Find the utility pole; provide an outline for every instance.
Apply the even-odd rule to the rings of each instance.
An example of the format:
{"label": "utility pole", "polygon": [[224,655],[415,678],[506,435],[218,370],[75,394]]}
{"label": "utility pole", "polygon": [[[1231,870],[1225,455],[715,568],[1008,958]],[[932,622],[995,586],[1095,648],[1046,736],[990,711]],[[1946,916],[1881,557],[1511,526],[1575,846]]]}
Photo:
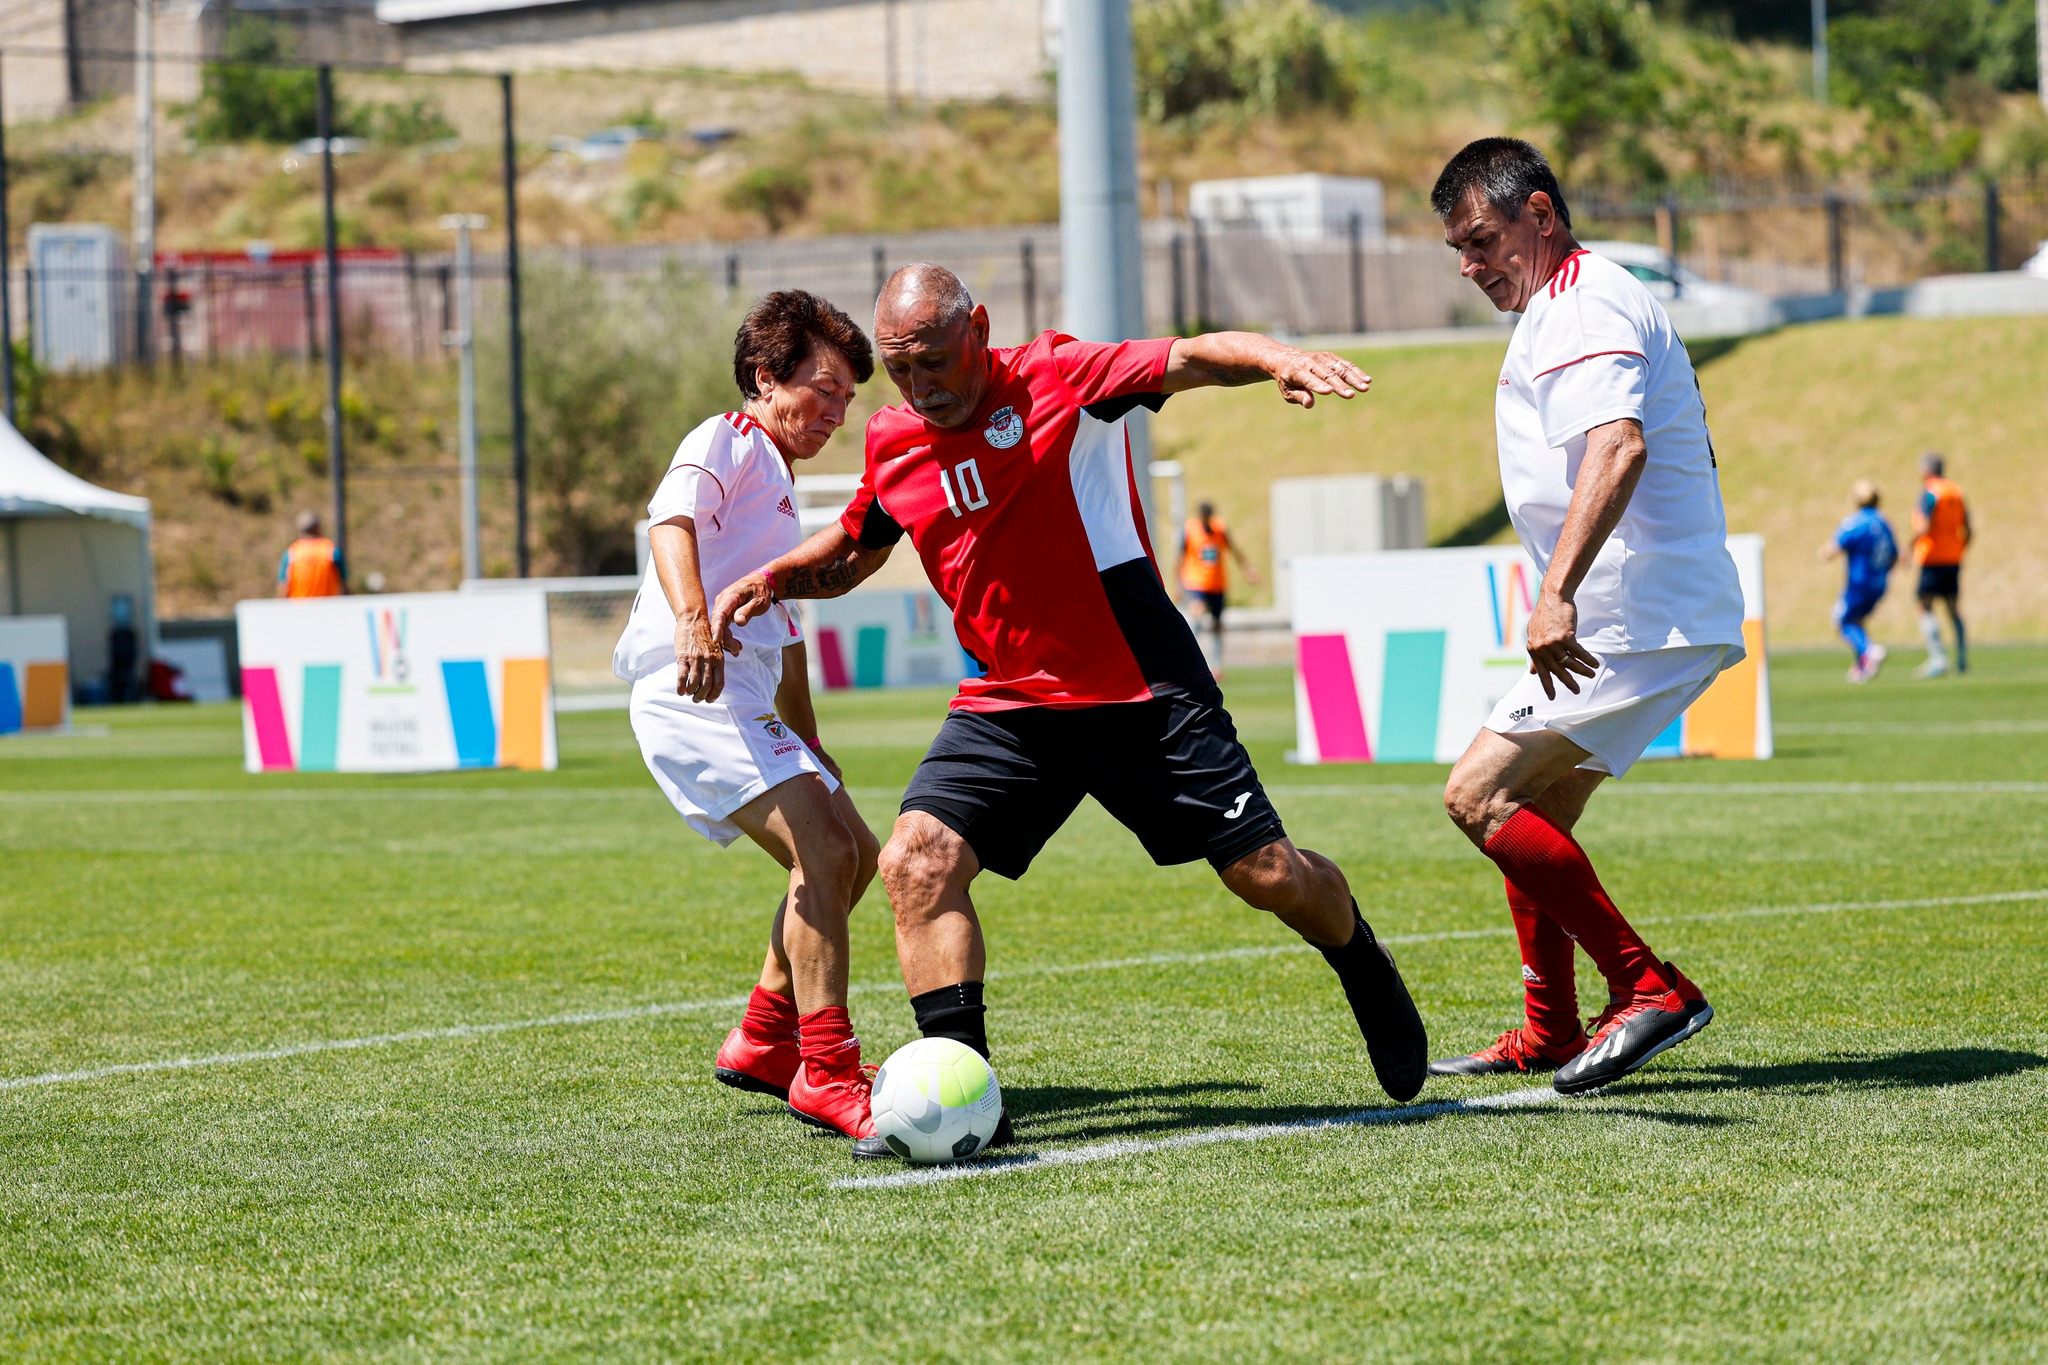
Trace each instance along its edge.
{"label": "utility pole", "polygon": [[[1112,342],[1140,336],[1144,327],[1132,43],[1128,0],[1066,0],[1062,28],[1058,98],[1063,268],[1063,330],[1085,340]],[[1149,525],[1152,507],[1149,434],[1142,411],[1127,418],[1136,482]]]}
{"label": "utility pole", "polygon": [[322,149],[322,212],[325,271],[327,400],[325,410],[333,504],[332,540],[346,563],[347,519],[345,450],[342,405],[342,332],[333,153],[334,127],[331,66],[321,65],[317,70],[318,131]]}
{"label": "utility pole", "polygon": [[2044,110],[2048,110],[2048,0],[2037,0],[2037,66],[2039,74],[2039,97]]}
{"label": "utility pole", "polygon": [[[1811,0],[1812,30],[1812,51],[1814,94],[1816,101],[1822,104],[1829,103],[1829,61],[1827,27],[1827,0]],[[2044,9],[2048,9],[2048,0],[2039,0]]]}
{"label": "utility pole", "polygon": [[153,263],[155,247],[153,81],[153,0],[134,0],[136,11],[135,119],[136,137],[132,234],[136,277],[136,340],[138,359],[149,357]]}
{"label": "utility pole", "polygon": [[[0,95],[0,398],[4,398],[5,417],[10,425],[18,425],[16,379],[14,363],[11,305],[11,264],[9,243],[10,225],[8,214],[9,177],[4,144],[4,95]],[[0,64],[4,64],[4,54],[0,54]]]}
{"label": "utility pole", "polygon": [[478,490],[473,267],[471,232],[486,229],[489,220],[480,215],[446,215],[439,220],[440,228],[456,232],[456,330],[444,335],[443,344],[458,348],[460,381],[459,444],[461,503],[462,572],[465,580],[480,578],[480,527]]}
{"label": "utility pole", "polygon": [[530,577],[527,444],[522,323],[522,280],[519,253],[513,78],[509,72],[499,74],[502,122],[502,175],[505,198],[509,390],[515,511],[515,557],[516,577]]}

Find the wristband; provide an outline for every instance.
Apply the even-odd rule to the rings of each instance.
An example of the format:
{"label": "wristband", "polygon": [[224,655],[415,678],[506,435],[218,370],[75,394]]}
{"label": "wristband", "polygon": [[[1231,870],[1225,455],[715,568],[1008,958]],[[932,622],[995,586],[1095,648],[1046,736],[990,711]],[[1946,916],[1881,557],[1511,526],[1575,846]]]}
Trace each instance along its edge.
{"label": "wristband", "polygon": [[769,599],[772,605],[776,600],[774,575],[771,570],[763,569],[761,573],[768,590]]}
{"label": "wristband", "polygon": [[823,747],[821,739],[817,737],[812,737],[804,740],[804,743],[815,753],[823,753]]}

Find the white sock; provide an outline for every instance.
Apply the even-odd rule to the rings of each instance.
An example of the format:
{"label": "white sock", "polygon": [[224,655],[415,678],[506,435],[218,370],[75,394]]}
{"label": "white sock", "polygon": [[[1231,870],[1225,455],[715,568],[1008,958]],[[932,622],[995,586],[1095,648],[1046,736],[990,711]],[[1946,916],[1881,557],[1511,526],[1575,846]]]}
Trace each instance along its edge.
{"label": "white sock", "polygon": [[1934,613],[1930,611],[1920,614],[1920,628],[1927,647],[1928,664],[1939,667],[1946,667],[1946,659],[1941,640],[1938,622]]}

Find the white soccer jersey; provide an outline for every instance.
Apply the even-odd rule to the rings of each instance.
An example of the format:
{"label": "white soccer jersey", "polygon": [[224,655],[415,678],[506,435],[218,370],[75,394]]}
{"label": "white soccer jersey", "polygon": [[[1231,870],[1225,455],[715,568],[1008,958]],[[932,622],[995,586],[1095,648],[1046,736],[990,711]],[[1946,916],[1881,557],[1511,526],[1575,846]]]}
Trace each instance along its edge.
{"label": "white soccer jersey", "polygon": [[1561,533],[1591,429],[1627,417],[1642,423],[1648,464],[1616,529],[1602,547],[1577,593],[1579,640],[1596,655],[1689,646],[1742,644],[1743,601],[1735,567],[1726,547],[1726,522],[1703,402],[1690,360],[1657,299],[1621,266],[1581,249],[1568,258],[1548,284],[1539,288],[1511,339],[1497,389],[1496,415],[1499,459],[1506,505],[1520,540],[1543,574],[1547,572]]}
{"label": "white soccer jersey", "polygon": [[[759,423],[742,413],[728,413],[706,420],[684,438],[647,509],[655,526],[678,516],[692,516],[696,527],[700,572],[707,608],[727,586],[796,548],[802,541],[791,469]],[[676,620],[650,560],[625,630],[614,652],[614,673],[631,682],[673,663]],[[776,649],[804,638],[792,612],[779,605],[732,632],[743,643]]]}

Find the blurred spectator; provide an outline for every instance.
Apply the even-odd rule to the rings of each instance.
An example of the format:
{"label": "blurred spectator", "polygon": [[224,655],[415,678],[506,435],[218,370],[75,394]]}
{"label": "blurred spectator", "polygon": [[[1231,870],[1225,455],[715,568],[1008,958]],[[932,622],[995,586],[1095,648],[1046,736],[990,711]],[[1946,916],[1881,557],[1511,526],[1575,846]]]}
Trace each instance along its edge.
{"label": "blurred spectator", "polygon": [[1913,516],[1914,560],[1919,569],[1917,588],[1920,628],[1929,653],[1918,675],[1927,678],[1942,676],[1948,669],[1934,605],[1937,600],[1945,604],[1955,638],[1955,668],[1958,673],[1967,671],[1966,627],[1959,613],[1959,578],[1961,563],[1973,533],[1962,489],[1945,477],[1945,459],[1936,452],[1922,456],[1923,491]]}
{"label": "blurred spectator", "polygon": [[1898,552],[1894,532],[1878,511],[1880,492],[1872,481],[1861,478],[1851,488],[1855,511],[1843,521],[1830,541],[1820,550],[1823,560],[1843,556],[1847,562],[1846,584],[1833,612],[1834,623],[1855,654],[1847,676],[1850,683],[1864,683],[1875,677],[1886,657],[1885,646],[1871,642],[1863,624],[1883,599]]}
{"label": "blurred spectator", "polygon": [[342,595],[347,591],[345,567],[341,553],[333,541],[322,536],[320,519],[314,512],[303,512],[297,520],[299,536],[288,545],[279,562],[277,596],[285,598],[312,598]]}
{"label": "blurred spectator", "polygon": [[1261,580],[1230,537],[1225,523],[1216,515],[1213,504],[1205,501],[1198,506],[1197,515],[1186,523],[1182,539],[1180,579],[1187,596],[1198,608],[1197,622],[1198,639],[1205,625],[1213,639],[1206,649],[1213,674],[1222,677],[1223,621],[1227,584],[1226,552],[1242,569],[1248,582],[1255,585]]}

